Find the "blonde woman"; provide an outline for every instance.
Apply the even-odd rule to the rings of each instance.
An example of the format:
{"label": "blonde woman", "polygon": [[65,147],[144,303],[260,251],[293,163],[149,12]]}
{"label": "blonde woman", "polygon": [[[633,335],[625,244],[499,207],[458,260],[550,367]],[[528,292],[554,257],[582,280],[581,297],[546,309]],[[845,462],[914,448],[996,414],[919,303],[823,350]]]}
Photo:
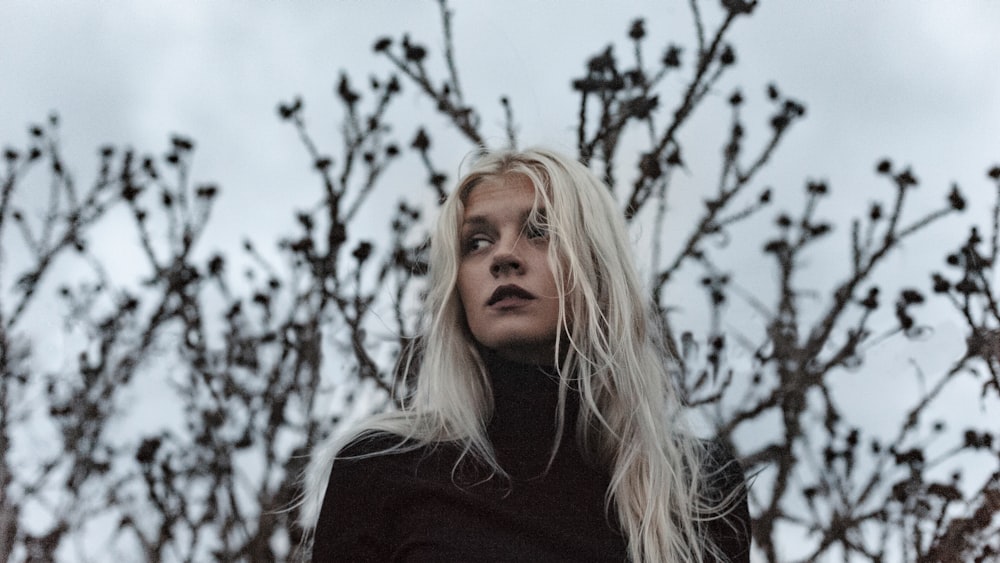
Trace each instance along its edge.
{"label": "blonde woman", "polygon": [[412,395],[404,409],[372,417],[348,435],[319,448],[311,464],[302,519],[314,532],[313,561],[616,561],[684,563],[749,560],[749,520],[743,472],[733,457],[694,437],[685,420],[663,346],[635,269],[623,219],[607,187],[582,164],[547,149],[482,154],[445,203],[431,240],[428,324],[419,342]]}

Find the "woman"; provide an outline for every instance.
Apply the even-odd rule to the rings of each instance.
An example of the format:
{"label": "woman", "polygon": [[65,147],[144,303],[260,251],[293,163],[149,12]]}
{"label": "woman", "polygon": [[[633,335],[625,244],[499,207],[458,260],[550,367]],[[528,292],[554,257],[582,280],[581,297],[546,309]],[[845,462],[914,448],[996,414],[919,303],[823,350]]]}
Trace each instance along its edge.
{"label": "woman", "polygon": [[313,560],[471,561],[582,561],[689,562],[749,560],[749,519],[742,469],[729,455],[693,436],[685,420],[664,349],[635,269],[623,219],[608,189],[582,164],[547,149],[483,154],[446,201],[431,240],[429,317],[410,398],[405,409],[372,417],[349,436],[321,448],[311,465],[303,522],[315,528]]}

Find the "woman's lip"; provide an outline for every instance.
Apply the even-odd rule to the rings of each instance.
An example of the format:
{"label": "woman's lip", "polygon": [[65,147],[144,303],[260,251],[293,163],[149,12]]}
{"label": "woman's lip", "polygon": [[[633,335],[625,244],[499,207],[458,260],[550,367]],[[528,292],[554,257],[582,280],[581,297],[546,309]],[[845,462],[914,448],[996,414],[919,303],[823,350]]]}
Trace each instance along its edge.
{"label": "woman's lip", "polygon": [[533,299],[512,295],[503,298],[489,305],[490,308],[498,309],[502,309],[516,307],[529,303]]}
{"label": "woman's lip", "polygon": [[532,293],[521,287],[515,284],[506,284],[495,289],[487,301],[487,306],[493,306],[507,299],[515,299],[524,301],[536,298]]}

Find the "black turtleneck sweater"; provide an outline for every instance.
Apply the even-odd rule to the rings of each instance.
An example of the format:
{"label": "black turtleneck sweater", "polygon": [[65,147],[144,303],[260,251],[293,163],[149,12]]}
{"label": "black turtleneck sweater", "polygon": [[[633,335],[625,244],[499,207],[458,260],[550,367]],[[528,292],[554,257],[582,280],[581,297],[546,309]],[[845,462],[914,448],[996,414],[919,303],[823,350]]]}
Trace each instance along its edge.
{"label": "black turtleneck sweater", "polygon": [[[614,507],[604,508],[609,475],[584,459],[575,441],[575,420],[579,406],[574,393],[567,393],[566,422],[559,451],[546,472],[554,441],[558,383],[555,377],[536,367],[490,359],[489,367],[494,393],[495,411],[487,431],[499,462],[511,479],[489,478],[488,470],[467,457],[456,469],[461,450],[450,443],[355,460],[349,457],[381,451],[400,443],[399,437],[384,435],[356,440],[341,452],[333,467],[315,533],[313,563],[336,561],[396,561],[417,562],[446,561],[628,561],[626,541],[618,528]],[[745,495],[726,519],[710,521],[705,530],[733,562],[749,561],[749,517]],[[713,485],[722,495],[744,485],[742,470],[732,457],[713,450],[708,472],[715,475]]]}

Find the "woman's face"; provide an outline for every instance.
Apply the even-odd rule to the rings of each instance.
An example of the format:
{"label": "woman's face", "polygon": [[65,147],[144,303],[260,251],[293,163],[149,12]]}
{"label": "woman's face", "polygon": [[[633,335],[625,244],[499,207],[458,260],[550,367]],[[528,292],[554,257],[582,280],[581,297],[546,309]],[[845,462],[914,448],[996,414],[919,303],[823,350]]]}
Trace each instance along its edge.
{"label": "woman's face", "polygon": [[459,232],[460,258],[457,287],[470,331],[478,343],[507,359],[529,363],[549,364],[553,361],[558,325],[559,298],[554,276],[547,259],[548,235],[527,224],[534,202],[534,187],[524,175],[510,174],[484,179],[467,194],[462,222]]}

